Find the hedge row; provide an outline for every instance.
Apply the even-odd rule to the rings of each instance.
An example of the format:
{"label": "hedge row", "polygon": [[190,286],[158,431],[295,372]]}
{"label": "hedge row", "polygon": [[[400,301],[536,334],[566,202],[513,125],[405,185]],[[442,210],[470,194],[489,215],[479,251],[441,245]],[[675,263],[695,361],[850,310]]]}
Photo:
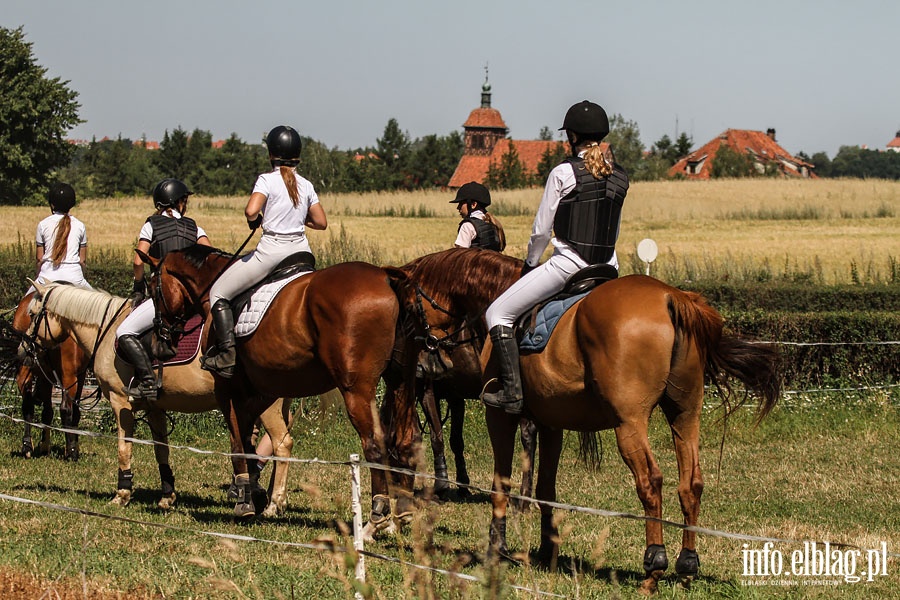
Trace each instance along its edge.
{"label": "hedge row", "polygon": [[[796,389],[806,389],[832,385],[842,382],[862,385],[900,382],[900,344],[883,343],[900,341],[900,290],[895,286],[847,286],[822,288],[769,284],[757,286],[730,286],[722,285],[694,288],[723,313],[729,330],[741,336],[759,340],[791,343],[779,345],[785,362],[783,366],[786,386]],[[93,286],[124,297],[131,293],[131,270],[124,260],[111,260],[105,264],[94,264],[87,275]],[[0,307],[13,309],[27,288],[27,277],[33,277],[33,270],[23,265],[0,264]],[[825,345],[797,346],[792,343],[818,343]],[[835,341],[846,345],[834,345]]]}
{"label": "hedge row", "polygon": [[714,306],[719,310],[751,311],[756,309],[770,311],[815,312],[872,310],[881,311],[900,311],[900,285],[872,285],[868,286],[852,285],[827,286],[802,285],[793,283],[737,284],[711,284],[697,283],[683,287],[700,293]]}

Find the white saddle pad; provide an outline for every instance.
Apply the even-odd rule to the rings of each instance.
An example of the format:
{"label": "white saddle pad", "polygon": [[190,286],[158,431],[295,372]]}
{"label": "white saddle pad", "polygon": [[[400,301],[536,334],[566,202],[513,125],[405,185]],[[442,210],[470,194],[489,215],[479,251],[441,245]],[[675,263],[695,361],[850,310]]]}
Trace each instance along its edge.
{"label": "white saddle pad", "polygon": [[289,283],[302,276],[310,273],[313,271],[303,271],[284,279],[264,285],[254,292],[249,302],[238,316],[235,325],[235,337],[245,337],[251,335],[256,329],[262,317],[279,291]]}

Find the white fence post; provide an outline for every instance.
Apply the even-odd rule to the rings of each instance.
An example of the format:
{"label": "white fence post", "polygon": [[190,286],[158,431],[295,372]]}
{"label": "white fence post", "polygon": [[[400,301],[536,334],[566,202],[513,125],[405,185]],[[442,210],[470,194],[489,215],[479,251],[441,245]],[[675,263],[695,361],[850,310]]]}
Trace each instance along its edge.
{"label": "white fence post", "polygon": [[[363,534],[362,531],[363,526],[360,493],[360,458],[358,454],[350,454],[351,472],[351,507],[353,514],[353,541],[354,549],[358,552],[355,573],[356,579],[362,583],[365,583],[365,567],[364,556],[361,552],[364,548]],[[358,592],[354,595],[357,599],[362,600],[362,595]]]}

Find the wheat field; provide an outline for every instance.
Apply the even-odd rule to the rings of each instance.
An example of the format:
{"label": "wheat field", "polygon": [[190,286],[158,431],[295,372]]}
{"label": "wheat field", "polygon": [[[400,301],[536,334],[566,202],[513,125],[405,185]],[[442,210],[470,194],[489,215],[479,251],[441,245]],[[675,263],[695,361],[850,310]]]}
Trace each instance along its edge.
{"label": "wheat field", "polygon": [[[652,238],[659,246],[659,257],[651,267],[652,274],[675,283],[696,278],[752,278],[792,277],[822,284],[896,282],[900,242],[900,182],[877,180],[811,180],[743,179],[739,180],[641,182],[631,185],[623,212],[618,249],[623,274],[646,268],[635,256],[636,245],[644,238]],[[310,231],[311,246],[317,251],[337,239],[369,245],[376,260],[384,264],[402,264],[414,258],[452,246],[459,220],[451,191],[352,194],[324,194],[319,197],[329,218],[329,231]],[[140,226],[153,209],[150,197],[81,200],[72,213],[86,223],[90,254],[121,257],[126,269]],[[243,216],[244,197],[192,197],[188,211],[208,233],[214,246],[234,252],[249,234]],[[500,219],[508,236],[508,254],[523,257],[542,190],[493,191],[492,210]],[[46,207],[3,207],[5,217],[0,224],[0,239],[9,244],[32,243],[37,222],[47,214]]]}

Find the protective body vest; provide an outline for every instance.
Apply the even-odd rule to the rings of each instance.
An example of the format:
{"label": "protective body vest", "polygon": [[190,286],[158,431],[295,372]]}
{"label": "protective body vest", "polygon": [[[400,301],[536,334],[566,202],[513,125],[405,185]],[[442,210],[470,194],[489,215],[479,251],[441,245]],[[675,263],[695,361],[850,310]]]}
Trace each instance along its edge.
{"label": "protective body vest", "polygon": [[161,215],[151,215],[147,220],[153,228],[152,240],[150,242],[150,256],[156,259],[161,259],[174,250],[179,250],[197,243],[198,228],[194,220],[186,217],[174,218]]}
{"label": "protective body vest", "polygon": [[554,220],[554,235],[559,239],[564,241],[589,264],[607,263],[613,256],[619,231],[621,211],[629,185],[627,174],[621,166],[615,163],[613,173],[600,179],[595,178],[585,166],[582,158],[572,157],[564,161],[571,164],[575,174],[576,184],[572,191],[561,199]]}
{"label": "protective body vest", "polygon": [[465,218],[460,223],[458,230],[467,222],[471,223],[475,227],[476,234],[471,243],[471,247],[481,248],[500,251],[500,240],[497,231],[493,225],[484,220],[476,218]]}

